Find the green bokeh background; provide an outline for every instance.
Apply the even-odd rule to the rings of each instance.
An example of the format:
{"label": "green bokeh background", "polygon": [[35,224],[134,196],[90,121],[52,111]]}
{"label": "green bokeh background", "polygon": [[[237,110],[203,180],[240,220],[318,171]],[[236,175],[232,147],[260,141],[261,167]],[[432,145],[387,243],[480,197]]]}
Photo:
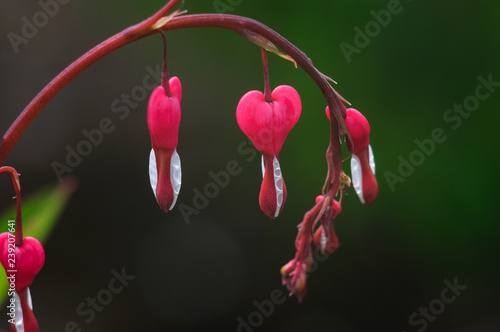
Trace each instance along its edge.
{"label": "green bokeh background", "polygon": [[[147,100],[140,101],[123,121],[112,110],[111,103],[141,84],[149,68],[161,62],[161,38],[154,36],[129,45],[98,62],[61,92],[27,131],[6,162],[19,170],[25,195],[57,180],[51,164],[64,161],[67,146],[74,148],[84,137],[81,131],[95,129],[103,118],[110,118],[115,128],[73,171],[81,184],[46,245],[47,262],[32,287],[35,312],[43,331],[63,331],[71,320],[84,331],[237,331],[239,318],[258,317],[254,300],[262,304],[276,288],[284,293],[278,269],[293,257],[296,226],[319,194],[326,174],[325,152],[329,135],[323,95],[304,72],[278,57],[270,57],[271,85],[292,84],[302,97],[302,117],[287,139],[280,156],[289,196],[281,217],[270,222],[259,210],[260,160],[237,152],[245,138],[236,123],[234,111],[240,97],[249,90],[264,88],[259,49],[232,32],[215,29],[193,29],[168,33],[170,74],[179,76],[183,84],[182,117],[178,150],[183,164],[183,185],[178,203],[193,206],[193,190],[213,181],[209,173],[224,170],[229,161],[237,161],[242,171],[187,224],[177,208],[166,215],[158,209],[150,188],[147,168],[150,145],[145,116]],[[445,279],[467,286],[424,330],[459,332],[500,330],[498,211],[498,130],[500,91],[495,91],[455,129],[442,119],[446,111],[475,93],[479,76],[500,82],[498,31],[499,3],[488,1],[400,1],[401,11],[348,61],[339,46],[342,42],[354,45],[355,30],[374,20],[371,11],[385,10],[391,1],[290,1],[242,0],[228,13],[255,18],[276,30],[308,54],[319,69],[339,82],[337,90],[368,118],[371,126],[371,142],[375,153],[380,192],[377,201],[369,207],[361,205],[353,190],[343,201],[343,210],[335,225],[342,247],[310,274],[306,299],[300,306],[294,297],[277,306],[254,331],[416,331],[424,325],[411,326],[409,316],[441,297]],[[0,130],[4,133],[20,111],[47,82],[81,54],[104,39],[150,15],[164,3],[159,1],[68,1],[16,55],[7,37],[8,32],[20,33],[23,21],[42,9],[37,2],[20,1],[0,3],[0,101]],[[397,174],[402,159],[419,150],[414,141],[429,139],[435,128],[442,128],[447,138],[410,174],[391,188],[385,176],[386,172]],[[136,278],[94,316],[78,314],[77,307],[107,288],[113,272],[123,270]],[[13,193],[8,176],[0,178],[0,210],[6,210]],[[191,13],[216,12],[213,1],[186,1],[184,7]],[[0,327],[8,329],[7,318],[0,320]]]}

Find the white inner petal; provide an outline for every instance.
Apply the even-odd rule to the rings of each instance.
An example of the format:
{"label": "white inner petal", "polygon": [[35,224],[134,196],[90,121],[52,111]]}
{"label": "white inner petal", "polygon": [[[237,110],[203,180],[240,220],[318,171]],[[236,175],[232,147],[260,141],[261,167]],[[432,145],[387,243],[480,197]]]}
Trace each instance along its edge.
{"label": "white inner petal", "polygon": [[359,160],[357,156],[353,154],[351,160],[351,167],[352,183],[356,193],[363,204],[365,203],[362,190],[362,174],[361,165]]}
{"label": "white inner petal", "polygon": [[262,174],[263,179],[265,174],[264,158],[262,154],[261,162]]}
{"label": "white inner petal", "polygon": [[169,210],[172,210],[176,203],[180,189],[182,180],[181,163],[180,158],[176,150],[174,150],[174,151],[171,158],[170,173],[170,178],[174,194],[174,198],[171,206]]}
{"label": "white inner petal", "polygon": [[151,186],[156,198],[157,178],[158,180],[157,172],[156,157],[153,149],[151,149],[149,164],[149,173]]}
{"label": "white inner petal", "polygon": [[279,162],[276,157],[275,155],[273,161],[274,179],[276,195],[276,211],[274,217],[278,217],[281,207],[283,203],[283,182],[282,175]]}
{"label": "white inner petal", "polygon": [[321,250],[324,251],[326,247],[327,242],[327,238],[326,237],[324,228],[322,226],[321,233]]}
{"label": "white inner petal", "polygon": [[32,299],[29,287],[27,289],[27,296],[28,304],[29,308],[33,311],[33,308]]}
{"label": "white inner petal", "polygon": [[23,313],[20,299],[16,291],[15,293],[15,323],[16,331],[19,332],[24,332],[24,326]]}
{"label": "white inner petal", "polygon": [[374,175],[375,173],[375,162],[373,153],[371,145],[369,145],[369,164],[371,169],[373,173]]}

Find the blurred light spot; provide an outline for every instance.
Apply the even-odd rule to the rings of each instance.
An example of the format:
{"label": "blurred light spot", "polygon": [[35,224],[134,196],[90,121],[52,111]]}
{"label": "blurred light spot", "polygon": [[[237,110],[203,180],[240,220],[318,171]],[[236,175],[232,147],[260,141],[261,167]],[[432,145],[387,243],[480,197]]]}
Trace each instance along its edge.
{"label": "blurred light spot", "polygon": [[150,310],[156,315],[172,324],[185,327],[202,325],[215,320],[225,315],[231,315],[233,307],[236,303],[243,288],[246,268],[238,244],[231,235],[212,222],[198,218],[199,222],[188,225],[179,220],[162,220],[158,227],[149,231],[141,241],[143,243],[136,261],[141,293]]}

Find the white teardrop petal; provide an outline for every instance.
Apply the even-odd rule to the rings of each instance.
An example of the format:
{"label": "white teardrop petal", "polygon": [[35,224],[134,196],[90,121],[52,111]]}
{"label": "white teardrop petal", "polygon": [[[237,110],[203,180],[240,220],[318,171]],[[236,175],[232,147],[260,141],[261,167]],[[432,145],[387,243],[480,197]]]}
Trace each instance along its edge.
{"label": "white teardrop petal", "polygon": [[261,163],[262,172],[262,176],[264,179],[265,171],[264,158],[262,154]]}
{"label": "white teardrop petal", "polygon": [[16,291],[15,294],[15,323],[16,331],[19,332],[24,332],[24,326],[23,313],[21,303],[21,301]]}
{"label": "white teardrop petal", "polygon": [[171,158],[170,173],[170,178],[172,187],[174,194],[174,198],[171,206],[168,210],[172,210],[176,203],[180,189],[182,180],[181,163],[180,158],[176,150],[174,150],[174,151]]}
{"label": "white teardrop petal", "polygon": [[28,304],[29,308],[33,311],[33,306],[32,299],[29,287],[27,289],[27,296]]}
{"label": "white teardrop petal", "polygon": [[374,175],[375,173],[375,162],[373,152],[371,145],[369,145],[369,164],[371,169],[373,173]]}
{"label": "white teardrop petal", "polygon": [[322,252],[324,252],[327,244],[327,240],[324,228],[322,226],[321,231],[321,248]]}
{"label": "white teardrop petal", "polygon": [[277,156],[274,156],[273,163],[274,181],[275,185],[276,197],[276,211],[274,217],[278,217],[281,207],[283,203],[283,182],[282,175],[279,162],[276,157]]}
{"label": "white teardrop petal", "polygon": [[362,190],[362,174],[361,165],[359,159],[356,155],[353,154],[351,160],[351,167],[352,183],[356,193],[363,204],[365,203]]}
{"label": "white teardrop petal", "polygon": [[149,164],[149,173],[151,186],[155,196],[156,198],[157,186],[157,179],[158,181],[157,169],[155,153],[153,149],[151,149]]}

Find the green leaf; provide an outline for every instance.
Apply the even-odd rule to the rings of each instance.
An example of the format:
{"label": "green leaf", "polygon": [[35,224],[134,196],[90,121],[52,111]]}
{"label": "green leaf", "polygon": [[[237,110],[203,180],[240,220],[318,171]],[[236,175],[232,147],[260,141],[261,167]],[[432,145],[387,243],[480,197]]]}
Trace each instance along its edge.
{"label": "green leaf", "polygon": [[[23,233],[24,237],[30,236],[36,238],[43,244],[47,239],[68,202],[71,195],[77,187],[76,180],[71,178],[66,178],[64,182],[46,187],[22,200],[23,220]],[[16,212],[16,207],[14,200],[12,205],[0,218],[0,232],[6,232],[8,227],[7,225],[9,220],[15,220]],[[0,303],[3,303],[7,294],[9,287],[7,282],[5,270],[0,267]]]}

